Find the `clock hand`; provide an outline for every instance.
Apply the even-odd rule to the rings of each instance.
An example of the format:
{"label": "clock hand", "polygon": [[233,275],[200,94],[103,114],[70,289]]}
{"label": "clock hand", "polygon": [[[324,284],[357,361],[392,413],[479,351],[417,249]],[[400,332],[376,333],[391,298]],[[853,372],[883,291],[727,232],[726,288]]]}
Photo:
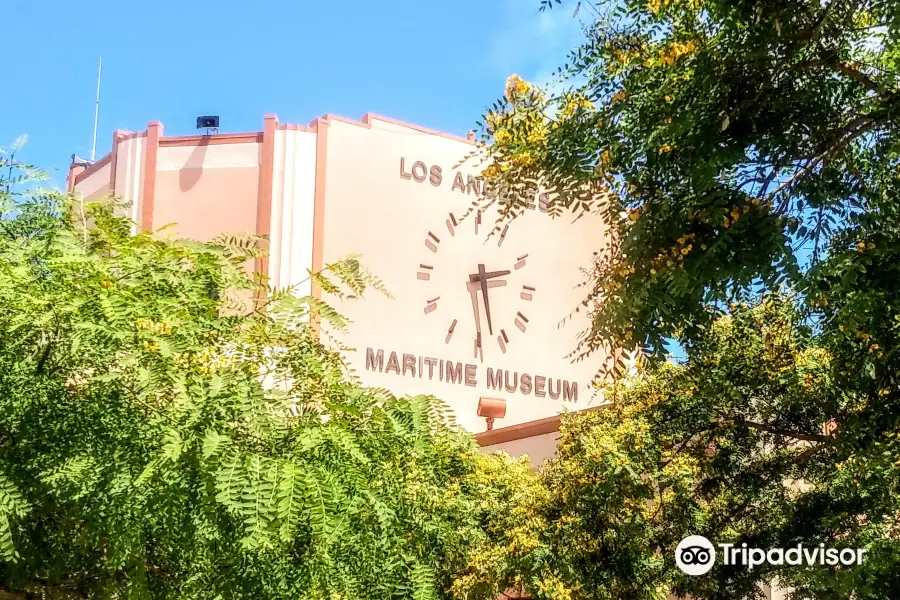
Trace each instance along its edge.
{"label": "clock hand", "polygon": [[475,281],[480,282],[486,313],[489,334],[493,335],[492,328],[492,323],[488,290],[488,279],[510,274],[509,270],[504,271],[486,272],[484,264],[478,264],[478,275],[470,275],[470,281]]}
{"label": "clock hand", "polygon": [[485,268],[483,264],[478,264],[478,280],[482,293],[483,300],[485,307],[489,332],[492,336],[492,326],[490,308],[487,287],[487,282]]}
{"label": "clock hand", "polygon": [[478,353],[481,348],[482,342],[482,336],[480,322],[480,318],[477,295],[477,282],[470,282],[466,284],[471,297],[476,330],[475,352],[475,356],[478,357]]}

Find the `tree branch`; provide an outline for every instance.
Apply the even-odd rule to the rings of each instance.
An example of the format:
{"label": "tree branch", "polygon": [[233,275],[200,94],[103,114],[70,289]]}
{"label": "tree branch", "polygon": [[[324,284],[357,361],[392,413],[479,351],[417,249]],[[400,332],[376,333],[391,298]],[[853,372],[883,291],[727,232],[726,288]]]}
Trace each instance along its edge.
{"label": "tree branch", "polygon": [[842,62],[836,62],[838,63],[829,65],[841,73],[855,80],[871,90],[875,91],[879,90],[879,85],[866,74]]}
{"label": "tree branch", "polygon": [[[801,168],[796,171],[792,176],[772,192],[771,198],[773,199],[782,191],[790,187],[799,179],[813,170],[820,164],[839,150],[864,133],[870,130],[877,125],[885,118],[884,114],[877,115],[870,114],[858,117],[846,126],[836,141],[822,152],[811,159]],[[787,199],[779,205],[777,212],[785,211]]]}
{"label": "tree branch", "polygon": [[46,363],[49,358],[53,345],[53,338],[48,339],[48,340],[39,360],[36,369],[36,374],[38,375],[43,374]]}
{"label": "tree branch", "polygon": [[817,434],[808,434],[797,432],[786,431],[770,425],[747,420],[738,420],[737,422],[751,428],[781,436],[803,441],[818,442],[828,444],[834,444],[834,437]]}

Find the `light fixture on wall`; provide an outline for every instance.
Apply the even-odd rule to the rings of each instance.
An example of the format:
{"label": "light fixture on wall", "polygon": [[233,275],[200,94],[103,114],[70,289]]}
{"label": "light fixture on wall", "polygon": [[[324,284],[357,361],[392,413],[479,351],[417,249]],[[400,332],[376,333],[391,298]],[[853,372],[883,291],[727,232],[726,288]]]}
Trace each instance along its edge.
{"label": "light fixture on wall", "polygon": [[495,418],[505,418],[506,410],[506,400],[498,398],[480,397],[476,413],[480,417],[485,417],[488,431],[492,430]]}
{"label": "light fixture on wall", "polygon": [[199,116],[197,119],[197,129],[207,129],[207,135],[213,134],[218,132],[219,124],[219,116]]}

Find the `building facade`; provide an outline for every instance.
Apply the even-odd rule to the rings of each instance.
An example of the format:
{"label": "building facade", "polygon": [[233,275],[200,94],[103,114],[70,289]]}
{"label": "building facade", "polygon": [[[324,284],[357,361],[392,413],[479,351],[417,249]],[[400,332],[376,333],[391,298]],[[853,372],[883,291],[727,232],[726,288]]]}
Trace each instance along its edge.
{"label": "building facade", "polygon": [[[351,349],[346,359],[364,384],[386,388],[399,395],[432,394],[448,403],[460,425],[473,432],[484,450],[503,449],[515,456],[527,454],[535,467],[554,454],[561,412],[603,409],[590,382],[610,353],[573,361],[579,335],[590,324],[582,303],[588,291],[583,286],[594,255],[608,244],[607,229],[597,216],[550,218],[545,197],[537,192],[532,206],[509,227],[495,228],[496,211],[473,211],[484,189],[472,140],[369,114],[358,121],[327,114],[306,125],[281,124],[275,116],[266,116],[261,132],[166,137],[159,122],[151,122],[144,132],[114,132],[111,152],[91,165],[72,163],[67,181],[70,192],[88,201],[113,196],[127,201],[135,229],[156,230],[167,225],[165,234],[207,240],[226,232],[252,232],[268,238],[268,256],[255,264],[275,288],[293,288],[299,295],[316,294],[306,275],[353,253],[363,265],[383,281],[391,298],[374,292],[361,299],[334,304],[352,322],[347,335],[333,334]],[[785,590],[764,585],[762,592],[771,600],[785,599]]]}
{"label": "building facade", "polygon": [[128,202],[136,229],[155,230],[169,225],[164,234],[206,240],[225,232],[254,232],[268,238],[268,256],[256,263],[274,288],[292,288],[300,295],[314,293],[307,274],[351,254],[384,283],[390,297],[372,291],[363,298],[335,306],[352,322],[348,334],[334,334],[350,350],[346,359],[364,384],[386,388],[399,395],[432,394],[448,403],[460,425],[477,434],[481,445],[529,455],[536,464],[553,453],[560,412],[595,408],[601,403],[591,383],[606,355],[573,360],[579,334],[590,324],[582,303],[587,292],[583,285],[594,254],[607,243],[604,224],[595,216],[551,218],[547,212],[547,196],[536,192],[532,206],[510,226],[496,227],[496,209],[478,210],[484,187],[474,141],[370,114],[357,121],[327,114],[306,125],[281,124],[275,116],[265,117],[262,132],[165,137],[161,123],[151,122],[143,133],[114,132],[111,152],[91,165],[72,164],[68,188],[85,201],[113,195]]}

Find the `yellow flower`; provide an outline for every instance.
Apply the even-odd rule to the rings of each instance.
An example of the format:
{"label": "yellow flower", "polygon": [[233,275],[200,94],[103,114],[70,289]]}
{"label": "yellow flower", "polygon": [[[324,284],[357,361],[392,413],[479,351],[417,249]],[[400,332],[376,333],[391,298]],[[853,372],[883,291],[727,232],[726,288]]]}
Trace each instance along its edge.
{"label": "yellow flower", "polygon": [[507,129],[502,129],[495,132],[494,136],[496,141],[501,144],[505,144],[512,140],[512,136]]}
{"label": "yellow flower", "polygon": [[695,51],[696,45],[693,41],[683,42],[678,42],[676,41],[666,48],[660,57],[660,61],[664,64],[668,65],[673,63],[681,57]]}
{"label": "yellow flower", "polygon": [[668,95],[667,94],[664,98],[667,103],[671,103],[673,99],[672,96]]}
{"label": "yellow flower", "polygon": [[662,145],[659,149],[659,154],[661,154],[669,152],[673,149],[673,146],[667,143]]}
{"label": "yellow flower", "polygon": [[500,167],[496,164],[492,164],[485,168],[482,172],[482,174],[485,178],[490,179],[496,178],[500,175],[501,171]]}
{"label": "yellow flower", "polygon": [[530,144],[540,144],[546,140],[546,130],[542,128],[531,131],[527,134],[526,138],[526,142]]}
{"label": "yellow flower", "polygon": [[630,96],[629,92],[625,89],[621,89],[612,96],[612,102],[615,103],[627,100]]}
{"label": "yellow flower", "polygon": [[515,73],[507,79],[506,83],[505,96],[508,101],[512,103],[516,101],[517,98],[525,94],[529,91],[531,86]]}
{"label": "yellow flower", "polygon": [[512,160],[516,163],[522,166],[530,166],[534,165],[536,161],[531,155],[522,153],[524,154],[517,154],[513,156]]}
{"label": "yellow flower", "polygon": [[572,116],[576,113],[578,109],[594,109],[595,107],[594,103],[590,101],[582,95],[578,94],[576,95],[568,95],[567,97],[566,104],[561,112],[563,117],[567,118]]}
{"label": "yellow flower", "polygon": [[857,252],[863,252],[866,248],[866,244],[863,242],[859,242],[857,245]]}

